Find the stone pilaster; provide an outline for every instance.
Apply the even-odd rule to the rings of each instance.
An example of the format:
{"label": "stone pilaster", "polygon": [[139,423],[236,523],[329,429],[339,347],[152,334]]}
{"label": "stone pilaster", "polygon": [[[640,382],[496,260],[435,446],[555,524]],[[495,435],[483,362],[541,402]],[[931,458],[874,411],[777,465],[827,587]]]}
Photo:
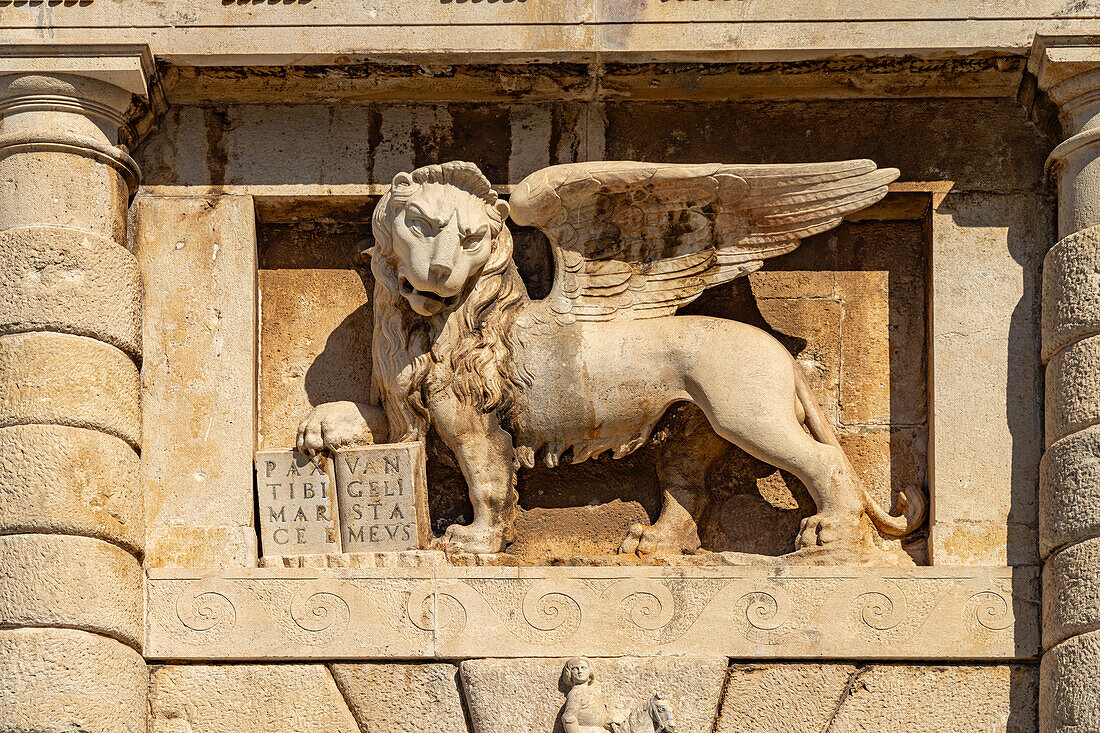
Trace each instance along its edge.
{"label": "stone pilaster", "polygon": [[1047,167],[1058,188],[1058,240],[1045,256],[1043,278],[1042,357],[1046,367],[1046,450],[1041,462],[1039,540],[1043,560],[1043,656],[1041,665],[1040,728],[1044,733],[1100,729],[1100,600],[1100,47],[1074,38],[1039,38],[1030,65],[1045,95],[1058,107],[1064,140],[1051,153]]}
{"label": "stone pilaster", "polygon": [[137,261],[126,245],[126,209],[138,183],[138,169],[127,152],[131,131],[126,118],[135,94],[144,95],[147,60],[141,54],[50,52],[40,49],[23,54],[10,48],[0,52],[0,568],[0,730],[144,732],[146,725],[147,672],[141,654],[143,633],[142,550],[145,536],[139,476],[140,422],[141,289]]}

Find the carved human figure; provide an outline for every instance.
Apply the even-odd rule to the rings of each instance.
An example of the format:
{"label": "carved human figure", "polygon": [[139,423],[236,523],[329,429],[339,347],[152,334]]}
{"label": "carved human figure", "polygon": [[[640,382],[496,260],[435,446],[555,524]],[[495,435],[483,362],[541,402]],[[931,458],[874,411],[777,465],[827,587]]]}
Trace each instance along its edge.
{"label": "carved human figure", "polygon": [[665,697],[658,693],[628,714],[612,716],[603,697],[602,690],[596,681],[589,662],[586,658],[578,657],[567,661],[563,669],[561,683],[567,690],[566,701],[560,715],[563,733],[659,733],[663,731],[674,732],[675,728],[671,707]]}
{"label": "carved human figure", "polygon": [[[816,504],[816,513],[803,521],[795,545],[800,548],[866,542],[873,524],[888,535],[907,535],[922,521],[925,503],[916,486],[899,495],[900,516],[884,512],[861,484],[798,365],[778,340],[758,328],[727,319],[674,314],[708,288],[759,269],[764,260],[795,249],[804,237],[833,228],[848,213],[879,201],[898,172],[863,161],[794,165],[682,165],[604,161],[554,166],[527,176],[504,203],[475,165],[456,161],[398,174],[374,211],[371,266],[375,278],[372,401],[382,408],[345,402],[320,405],[300,424],[297,447],[307,453],[338,448],[387,422],[390,441],[424,439],[432,428],[454,453],[466,481],[475,515],[470,526],[450,525],[444,539],[448,551],[499,552],[514,538],[516,468],[584,461],[609,450],[618,459],[643,445],[666,410],[676,402],[693,402],[701,408],[714,434],[802,480]],[[664,490],[661,513],[652,527],[635,527],[621,545],[625,552],[695,552],[701,545],[691,512],[711,458],[720,452],[709,448],[687,461],[668,461],[658,473]],[[543,229],[553,250],[556,281],[547,299],[530,300],[512,258],[509,213],[515,222]]]}

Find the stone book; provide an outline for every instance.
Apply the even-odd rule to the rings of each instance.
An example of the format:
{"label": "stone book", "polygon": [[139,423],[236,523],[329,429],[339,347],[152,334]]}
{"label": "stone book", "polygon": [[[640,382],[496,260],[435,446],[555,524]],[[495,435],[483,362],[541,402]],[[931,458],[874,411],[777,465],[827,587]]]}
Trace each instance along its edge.
{"label": "stone book", "polygon": [[259,502],[262,551],[264,556],[326,554],[407,550],[427,546],[431,539],[428,509],[424,451],[421,442],[374,445],[339,450],[331,457],[320,455],[312,458],[293,450],[257,452],[255,462]]}

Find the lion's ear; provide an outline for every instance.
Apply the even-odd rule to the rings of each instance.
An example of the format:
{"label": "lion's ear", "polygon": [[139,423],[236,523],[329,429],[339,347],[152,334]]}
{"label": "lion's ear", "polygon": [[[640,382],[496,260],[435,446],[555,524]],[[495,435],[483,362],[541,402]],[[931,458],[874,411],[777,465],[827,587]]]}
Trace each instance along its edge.
{"label": "lion's ear", "polygon": [[413,178],[408,172],[399,172],[392,180],[391,187],[395,189],[401,187],[411,186],[413,183]]}
{"label": "lion's ear", "polygon": [[502,221],[507,219],[510,212],[510,208],[508,202],[503,200],[498,199],[493,206],[500,216]]}

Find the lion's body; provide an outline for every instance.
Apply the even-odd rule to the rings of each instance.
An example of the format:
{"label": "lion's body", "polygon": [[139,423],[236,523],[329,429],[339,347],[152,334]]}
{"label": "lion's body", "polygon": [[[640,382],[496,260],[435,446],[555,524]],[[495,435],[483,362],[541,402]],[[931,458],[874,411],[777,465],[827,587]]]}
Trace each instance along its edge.
{"label": "lion's body", "polygon": [[[522,386],[509,425],[523,464],[532,465],[532,458],[554,466],[562,456],[576,463],[609,450],[620,458],[643,444],[671,404],[683,401],[695,402],[708,411],[720,402],[733,413],[722,423],[745,422],[745,426],[723,425],[730,434],[746,434],[759,420],[796,417],[793,359],[773,337],[747,324],[718,318],[679,316],[663,319],[598,322],[578,322],[542,332],[518,332],[514,341],[522,346],[514,356],[518,371],[529,376],[529,383]],[[523,329],[522,309],[514,328]]]}

